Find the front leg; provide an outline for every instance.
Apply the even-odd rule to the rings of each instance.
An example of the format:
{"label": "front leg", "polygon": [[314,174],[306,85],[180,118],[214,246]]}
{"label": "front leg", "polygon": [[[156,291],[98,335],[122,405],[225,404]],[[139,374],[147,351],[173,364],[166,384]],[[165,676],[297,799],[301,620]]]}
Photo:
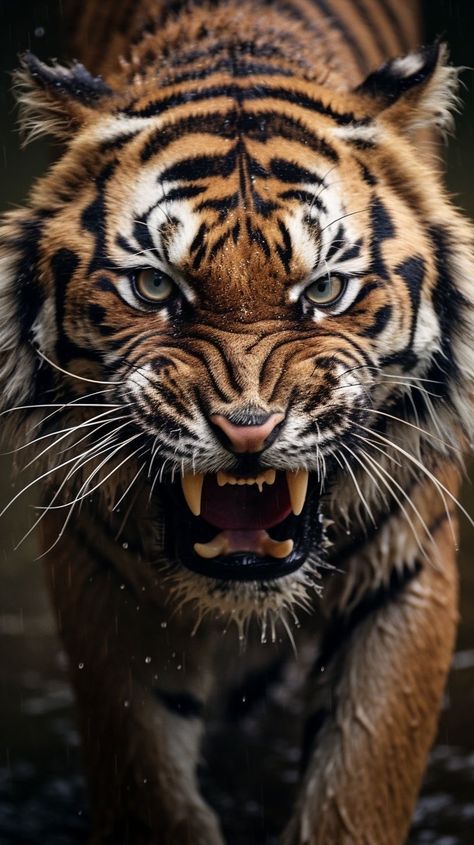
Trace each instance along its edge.
{"label": "front leg", "polygon": [[[73,683],[77,697],[85,763],[92,801],[93,833],[91,845],[223,845],[217,819],[199,794],[196,777],[204,707],[211,687],[211,650],[205,635],[191,637],[192,624],[173,622],[170,610],[150,599],[150,584],[129,580],[124,573],[129,563],[117,560],[123,553],[120,546],[112,548],[77,525],[54,551],[54,559],[47,558],[53,596],[60,632],[69,658]],[[57,533],[57,528],[50,518],[43,542],[49,546]]]}
{"label": "front leg", "polygon": [[313,674],[306,733],[306,769],[296,811],[282,839],[282,845],[399,845],[405,842],[427,758],[435,733],[440,704],[453,646],[457,616],[457,583],[453,543],[445,522],[438,532],[437,540],[442,568],[425,561],[408,575],[393,576],[390,584],[365,598],[345,619],[336,619]]}

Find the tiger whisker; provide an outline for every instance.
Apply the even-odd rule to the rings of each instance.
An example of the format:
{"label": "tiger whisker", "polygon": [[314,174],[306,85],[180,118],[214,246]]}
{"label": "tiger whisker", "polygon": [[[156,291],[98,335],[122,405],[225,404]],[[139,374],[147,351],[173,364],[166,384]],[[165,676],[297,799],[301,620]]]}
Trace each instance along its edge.
{"label": "tiger whisker", "polygon": [[388,445],[395,449],[407,458],[427,477],[431,480],[437,489],[442,499],[445,506],[446,513],[454,539],[457,542],[455,533],[445,496],[447,496],[455,504],[468,520],[474,528],[474,521],[460,502],[454,495],[421,461],[397,444],[379,433],[356,422],[357,427],[378,438]]}
{"label": "tiger whisker", "polygon": [[352,212],[349,212],[333,220],[325,226],[320,230],[319,235],[320,235],[328,228],[336,223],[341,221],[351,216],[366,212],[370,208],[367,206],[363,208]]}
{"label": "tiger whisker", "polygon": [[[37,483],[45,478],[58,471],[69,464],[73,463],[77,460],[77,456],[68,459],[60,464],[50,468],[39,476],[32,480],[13,496],[0,512],[0,517],[2,517],[6,512],[19,497]],[[86,454],[96,447],[91,447],[91,448],[82,454]]]}
{"label": "tiger whisker", "polygon": [[[419,520],[430,541],[434,544],[434,539],[424,519],[418,509],[409,495],[390,473],[373,458],[367,451],[362,449],[362,453],[367,461],[371,464],[373,470],[378,476],[389,491],[391,495],[395,500],[406,517],[409,524],[413,532],[418,546],[424,555],[426,550],[424,550],[413,522],[403,504],[388,484],[389,480],[394,485],[411,507]],[[381,477],[381,472],[388,480]],[[354,452],[354,457],[357,457]]]}
{"label": "tiger whisker", "polygon": [[106,385],[109,386],[113,384],[122,384],[122,382],[98,380],[82,376],[80,376],[65,369],[51,360],[40,350],[32,344],[36,354],[48,363],[52,367],[58,371],[72,378],[89,383]]}
{"label": "tiger whisker", "polygon": [[112,512],[116,511],[134,484],[145,467],[147,462],[144,462],[140,467],[130,483],[117,502],[111,507]]}
{"label": "tiger whisker", "polygon": [[86,489],[91,480],[114,455],[130,443],[142,435],[137,433],[121,443],[115,449],[112,445],[113,450],[91,473],[81,487],[77,496],[73,502],[67,502],[54,506],[53,510],[62,509],[76,503],[89,496],[98,489],[130,458],[137,454],[137,452],[144,448],[143,446],[133,452],[132,455],[128,455],[115,467],[111,470],[109,474],[96,485],[90,489]]}
{"label": "tiger whisker", "polygon": [[339,451],[339,456],[343,461],[352,479],[358,495],[360,500],[368,514],[375,528],[376,526],[376,522],[371,509],[363,493],[352,469],[344,454]]}
{"label": "tiger whisker", "polygon": [[[72,468],[66,475],[62,482],[55,492],[49,504],[43,508],[39,508],[42,512],[38,518],[15,547],[15,550],[19,549],[22,544],[40,523],[60,494],[62,490],[75,472],[79,470],[90,460],[95,459],[107,450],[102,448],[104,440],[79,456],[75,456],[75,462]],[[91,453],[85,460],[81,460],[89,453]],[[107,448],[112,448],[114,444],[110,444]]]}
{"label": "tiger whisker", "polygon": [[[43,439],[58,434],[60,435],[54,442],[49,444],[41,451],[32,458],[29,462],[24,465],[23,470],[28,468],[50,450],[56,446],[66,438],[82,428],[96,426],[97,420],[108,414],[112,413],[116,409],[111,409],[95,416],[92,420],[88,420],[66,429],[59,430],[43,435],[28,443],[19,448],[24,449],[33,445]],[[125,417],[122,416],[108,419],[103,425],[107,425]],[[77,441],[68,448],[78,445]],[[87,433],[87,437],[94,433],[94,431]]]}
{"label": "tiger whisker", "polygon": [[393,420],[399,423],[401,423],[421,433],[422,435],[435,440],[450,450],[461,453],[461,450],[431,432],[428,431],[420,426],[406,420],[395,415],[390,414],[379,409],[371,408],[362,408],[363,411],[376,414]]}
{"label": "tiger whisker", "polygon": [[[373,471],[377,474],[381,482],[398,505],[405,517],[412,531],[416,543],[422,555],[426,556],[426,551],[421,541],[416,527],[405,506],[393,489],[390,485],[389,480],[397,488],[415,511],[428,537],[434,542],[431,534],[423,518],[409,496],[405,492],[392,476],[363,450],[362,451],[365,459],[369,461]],[[366,466],[365,470],[373,480],[373,477]],[[382,471],[387,477],[383,478]],[[362,462],[360,466],[364,466]]]}

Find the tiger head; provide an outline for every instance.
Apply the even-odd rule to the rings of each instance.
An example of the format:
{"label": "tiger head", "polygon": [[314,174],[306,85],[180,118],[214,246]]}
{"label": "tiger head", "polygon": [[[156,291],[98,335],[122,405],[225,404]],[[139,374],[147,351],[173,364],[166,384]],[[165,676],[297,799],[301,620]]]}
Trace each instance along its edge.
{"label": "tiger head", "polygon": [[159,526],[151,556],[167,558],[183,586],[210,606],[230,595],[229,607],[283,602],[282,594],[302,596],[327,566],[328,524],[336,547],[343,513],[350,527],[376,513],[382,500],[404,486],[403,463],[418,472],[469,432],[473,366],[470,228],[448,200],[420,132],[449,129],[457,76],[440,44],[386,64],[351,92],[283,75],[236,79],[223,72],[214,86],[156,82],[156,73],[134,77],[126,67],[106,83],[78,65],[49,67],[27,54],[18,80],[29,134],[49,132],[61,137],[66,151],[34,188],[27,208],[7,215],[2,230],[0,377],[5,408],[29,407],[6,418],[41,424],[46,435],[61,412],[66,435],[81,443],[68,462],[41,444],[57,499],[76,502],[105,492],[109,505],[145,489],[151,513]]}

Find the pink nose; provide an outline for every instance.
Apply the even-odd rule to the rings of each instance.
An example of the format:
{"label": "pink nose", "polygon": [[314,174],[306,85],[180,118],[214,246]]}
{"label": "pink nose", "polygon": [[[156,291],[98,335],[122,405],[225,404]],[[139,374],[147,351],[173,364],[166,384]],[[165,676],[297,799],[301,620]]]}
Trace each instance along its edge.
{"label": "pink nose", "polygon": [[210,421],[222,431],[230,443],[232,450],[236,453],[256,453],[263,450],[267,440],[277,425],[282,422],[284,418],[284,414],[280,413],[273,413],[266,419],[264,423],[255,425],[237,425],[229,421],[225,416],[219,414],[210,416]]}

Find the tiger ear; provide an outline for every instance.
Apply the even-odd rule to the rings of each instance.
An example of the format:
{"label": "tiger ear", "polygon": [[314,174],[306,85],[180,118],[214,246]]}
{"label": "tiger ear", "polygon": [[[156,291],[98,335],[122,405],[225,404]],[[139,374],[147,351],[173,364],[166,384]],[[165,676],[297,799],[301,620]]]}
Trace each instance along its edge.
{"label": "tiger ear", "polygon": [[76,62],[70,67],[65,67],[58,64],[48,66],[28,51],[21,58],[21,66],[14,76],[14,86],[20,109],[20,128],[25,144],[44,135],[50,135],[63,140],[69,136],[76,126],[80,125],[91,111],[98,108],[102,101],[113,96],[113,92],[100,76],[92,76],[81,63]]}
{"label": "tiger ear", "polygon": [[390,60],[370,75],[354,92],[371,98],[385,118],[396,124],[397,128],[411,134],[422,128],[433,127],[443,134],[447,134],[453,129],[453,113],[460,103],[457,95],[459,70],[449,64],[449,55],[447,45],[439,41],[431,45],[403,57]]}

